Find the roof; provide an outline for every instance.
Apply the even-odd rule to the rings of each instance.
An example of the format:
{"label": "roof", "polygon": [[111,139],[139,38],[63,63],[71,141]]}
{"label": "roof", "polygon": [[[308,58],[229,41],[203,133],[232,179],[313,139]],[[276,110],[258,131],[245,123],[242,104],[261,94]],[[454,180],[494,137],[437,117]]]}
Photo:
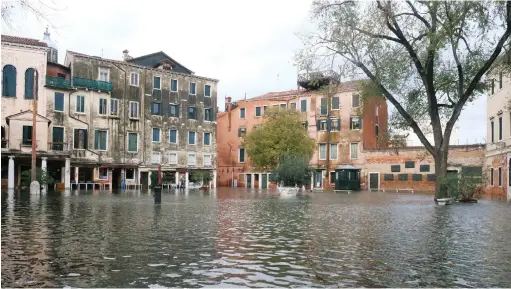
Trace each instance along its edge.
{"label": "roof", "polygon": [[47,64],[50,65],[57,66],[62,68],[68,71],[70,71],[70,67],[65,66],[65,65],[54,62],[48,61]]}
{"label": "roof", "polygon": [[336,167],[336,171],[338,169],[343,170],[360,170],[360,169],[353,166],[349,164],[343,164],[345,165],[341,165],[337,168]]}
{"label": "roof", "polygon": [[[8,126],[11,119],[17,120],[15,119],[24,120],[26,119],[24,119],[19,117],[26,116],[27,116],[26,120],[28,120],[32,120],[33,116],[33,114],[32,110],[25,110],[27,111],[22,111],[18,113],[10,115],[6,117],[6,124],[7,122]],[[39,114],[37,114],[37,121],[43,121],[48,122],[48,126],[49,124],[50,126],[51,120]]]}
{"label": "roof", "polygon": [[34,39],[21,37],[5,35],[1,35],[1,42],[5,42],[21,44],[35,46],[43,47],[47,47],[47,44],[38,40]]}
{"label": "roof", "polygon": [[172,70],[177,72],[189,74],[194,74],[194,72],[180,64],[162,51],[152,53],[127,60],[127,62],[136,64],[152,68],[156,68],[161,65],[161,62],[165,60],[169,60],[173,66]]}

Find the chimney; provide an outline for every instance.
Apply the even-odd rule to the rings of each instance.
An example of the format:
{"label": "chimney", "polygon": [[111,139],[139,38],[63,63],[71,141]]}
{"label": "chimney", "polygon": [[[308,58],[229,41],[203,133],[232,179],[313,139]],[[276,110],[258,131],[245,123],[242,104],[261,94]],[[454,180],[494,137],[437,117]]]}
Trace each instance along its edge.
{"label": "chimney", "polygon": [[232,98],[230,97],[226,97],[226,111],[229,112],[232,110],[232,104],[231,102]]}
{"label": "chimney", "polygon": [[123,60],[125,61],[127,61],[131,59],[133,58],[130,56],[129,57],[129,52],[126,48],[123,52]]}

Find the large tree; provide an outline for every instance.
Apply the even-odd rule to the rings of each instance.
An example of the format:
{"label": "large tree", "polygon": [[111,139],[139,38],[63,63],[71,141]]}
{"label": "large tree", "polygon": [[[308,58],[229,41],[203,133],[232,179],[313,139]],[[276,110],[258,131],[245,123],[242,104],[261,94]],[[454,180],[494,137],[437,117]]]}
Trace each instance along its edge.
{"label": "large tree", "polygon": [[263,124],[259,127],[255,128],[248,134],[244,138],[243,144],[250,158],[251,165],[262,170],[271,170],[277,168],[282,157],[287,156],[296,156],[310,160],[314,152],[315,146],[315,141],[307,135],[307,131],[303,126],[300,118],[300,114],[295,110],[286,110],[278,108],[272,108],[265,112]]}
{"label": "large tree", "polygon": [[[435,160],[435,170],[438,181],[446,176],[449,142],[453,128],[465,106],[486,89],[484,75],[509,44],[511,29],[511,2],[481,1],[375,1],[371,2],[353,1],[320,0],[313,3],[312,19],[317,25],[316,32],[305,35],[306,47],[301,54],[334,62],[339,59],[356,75],[364,75],[371,80],[373,92],[383,95],[394,107],[399,117],[398,125],[405,129],[412,129]],[[446,197],[447,191],[440,189],[440,182],[436,182],[436,198]],[[432,135],[433,142],[427,139],[428,134]]]}

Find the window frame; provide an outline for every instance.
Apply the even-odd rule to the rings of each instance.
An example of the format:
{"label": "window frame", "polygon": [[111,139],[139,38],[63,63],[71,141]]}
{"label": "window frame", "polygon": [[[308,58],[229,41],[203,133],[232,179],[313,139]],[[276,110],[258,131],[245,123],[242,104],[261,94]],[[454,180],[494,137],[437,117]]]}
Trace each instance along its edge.
{"label": "window frame", "polygon": [[[129,101],[129,119],[140,119],[140,103],[137,101]],[[135,117],[132,116],[132,104],[136,104],[137,110],[137,116]]]}
{"label": "window frame", "polygon": [[[340,101],[340,97],[338,96],[332,96],[332,103],[331,101],[332,105],[331,110],[340,110],[341,106]],[[334,108],[334,103],[333,99],[336,98],[338,99],[338,107],[336,108]]]}
{"label": "window frame", "polygon": [[503,183],[502,178],[502,167],[499,167],[497,171],[498,171],[498,177],[497,175],[498,179],[498,187],[502,187]]}
{"label": "window frame", "polygon": [[[161,128],[157,127],[153,127],[152,130],[152,143],[160,143],[161,141]],[[155,129],[159,130],[158,131],[158,139],[156,142],[154,139],[155,134],[154,136]]]}
{"label": "window frame", "polygon": [[[210,154],[203,154],[203,166],[206,167],[212,167],[212,155]],[[207,155],[209,158],[209,164],[205,164],[207,163],[205,162]]]}
{"label": "window frame", "polygon": [[[211,97],[212,95],[212,90],[211,92],[212,86],[209,84],[204,84],[204,97]],[[206,86],[209,86],[210,91],[208,96],[207,94],[206,96]]]}
{"label": "window frame", "polygon": [[[255,109],[255,117],[260,117],[262,116],[261,111],[261,106],[256,106]],[[259,108],[259,116],[257,112],[258,111]]]}
{"label": "window frame", "polygon": [[[350,130],[355,131],[357,131],[361,129],[361,118],[358,116],[350,116]],[[353,123],[354,125],[354,119],[357,119],[358,121],[358,128],[354,128]]]}
{"label": "window frame", "polygon": [[[187,113],[187,119],[190,120],[198,120],[198,110],[197,106],[188,106]],[[190,109],[193,108],[194,112],[194,118],[190,118]]]}
{"label": "window frame", "polygon": [[[319,131],[327,131],[328,129],[328,120],[324,119],[320,119],[319,122],[320,122],[320,126],[318,130]],[[324,130],[322,127],[324,123]]]}
{"label": "window frame", "polygon": [[[161,164],[161,160],[162,160],[161,156],[161,152],[157,151],[151,151],[151,164]],[[158,162],[154,162],[154,158],[152,157],[156,154],[158,154]]]}
{"label": "window frame", "polygon": [[[76,99],[75,108],[75,113],[78,114],[86,114],[85,109],[86,105],[85,104],[85,95],[77,95],[75,99]],[[78,98],[83,99],[83,105],[82,110],[84,111],[78,111],[78,106],[79,108],[78,102]],[[81,103],[80,101],[80,105],[81,107]]]}
{"label": "window frame", "polygon": [[[187,144],[189,145],[196,145],[197,143],[197,133],[194,131],[188,131],[188,135],[187,137],[188,139]],[[194,135],[194,139],[193,137],[194,143],[192,144],[190,142],[190,133],[193,133]]]}
{"label": "window frame", "polygon": [[[212,109],[211,107],[208,107],[204,108],[204,121],[207,122],[212,122],[213,120]],[[206,119],[206,116],[209,115],[209,119]],[[209,114],[205,112],[208,110],[209,110]]]}
{"label": "window frame", "polygon": [[[110,82],[110,67],[102,66],[98,66],[98,81],[109,82]],[[107,71],[107,80],[102,80],[101,77],[101,70],[104,69]]]}
{"label": "window frame", "polygon": [[[176,146],[179,142],[179,130],[174,128],[170,128],[172,129],[169,129],[169,143],[172,144],[176,144]],[[170,138],[171,136],[171,132],[174,131],[176,132],[176,141],[174,142],[172,142]]]}
{"label": "window frame", "polygon": [[[153,75],[152,80],[152,90],[161,90],[162,86],[162,79],[161,75]],[[155,88],[155,79],[156,77],[159,78],[160,82],[159,80],[159,88]]]}
{"label": "window frame", "polygon": [[[196,166],[197,164],[197,156],[196,152],[188,152],[187,155],[187,166]],[[192,164],[190,164],[190,156],[192,156],[193,154],[194,163]]]}
{"label": "window frame", "polygon": [[[127,132],[126,143],[127,141],[127,152],[130,153],[138,153],[139,151],[139,137],[138,139],[139,133],[137,132]],[[136,135],[137,145],[136,151],[130,151],[129,146],[129,140],[130,134],[132,134]]]}
{"label": "window frame", "polygon": [[492,168],[494,167],[490,168],[490,186],[494,186],[494,168]]}
{"label": "window frame", "polygon": [[[114,98],[110,98],[110,116],[119,116],[119,99]],[[116,114],[113,114],[112,112],[112,108],[115,106],[111,105],[115,102],[116,104]]]}
{"label": "window frame", "polygon": [[[203,132],[203,146],[211,146],[212,141],[211,140],[211,136],[212,136],[211,132]],[[205,137],[207,133],[209,136],[209,144],[206,144],[205,142],[206,138]]]}
{"label": "window frame", "polygon": [[[170,92],[178,92],[179,90],[179,83],[178,79],[171,78],[170,81]],[[176,90],[172,90],[172,82],[175,81],[176,83]]]}
{"label": "window frame", "polygon": [[[108,114],[108,102],[106,98],[99,98],[98,113],[98,115],[103,116],[109,115]],[[104,113],[101,113],[101,107],[102,107],[101,105],[103,101],[105,105],[104,109],[105,109]]]}
{"label": "window frame", "polygon": [[84,142],[84,148],[75,148],[75,140],[74,138],[76,129],[77,130],[82,130],[87,131],[87,136],[88,134],[88,129],[82,128],[73,128],[72,146],[73,150],[87,150],[88,148],[88,136],[86,141],[85,139]]}
{"label": "window frame", "polygon": [[491,136],[490,134],[491,143],[492,143],[496,142],[494,140],[494,132],[495,124],[494,119],[491,119],[490,122],[490,132]]}
{"label": "window frame", "polygon": [[287,103],[280,103],[279,106],[280,110],[281,109],[287,110]]}
{"label": "window frame", "polygon": [[268,105],[263,105],[262,115],[264,115],[264,114],[268,108]]}
{"label": "window frame", "polygon": [[[330,143],[329,154],[329,160],[337,160],[338,158],[338,144],[336,143]],[[336,157],[334,158],[332,158],[332,146],[334,146],[336,151]]]}
{"label": "window frame", "polygon": [[296,102],[291,102],[290,105],[290,109],[293,110],[297,110],[296,107],[297,103],[296,105]]}
{"label": "window frame", "polygon": [[[22,133],[21,146],[31,146],[33,141],[35,141],[32,139],[33,133],[33,125],[22,125]],[[28,141],[26,142],[30,141],[30,143],[25,143],[25,140],[23,136],[24,128],[25,127],[30,127],[30,138],[26,140]]]}
{"label": "window frame", "polygon": [[[109,133],[107,129],[94,129],[94,150],[97,151],[105,152],[108,151],[108,147],[109,147],[108,143],[109,137]],[[96,132],[99,132],[97,131],[102,131],[106,132],[105,147],[104,151],[103,149],[96,148]],[[101,146],[100,144],[97,145]]]}
{"label": "window frame", "polygon": [[[329,119],[330,125],[330,131],[335,132],[339,132],[340,130],[340,118],[336,117],[332,117]],[[335,124],[335,131],[334,128],[334,122]],[[339,125],[337,128],[337,124]]]}
{"label": "window frame", "polygon": [[[360,100],[361,100],[360,98],[360,94],[356,93],[354,93],[353,95],[352,93],[351,100],[351,107],[354,108],[360,108],[361,105]],[[354,106],[354,101],[353,101],[355,96],[358,97],[358,106]]]}
{"label": "window frame", "polygon": [[[151,102],[151,116],[162,116],[163,112],[162,111],[162,107],[163,107],[161,102],[153,102],[155,101]],[[156,104],[159,106],[159,110],[157,114],[153,111],[155,103]]]}
{"label": "window frame", "polygon": [[501,141],[503,138],[503,118],[501,114],[498,118],[499,129],[498,130],[498,135],[499,139],[497,140]]}
{"label": "window frame", "polygon": [[[245,148],[241,147],[239,147],[238,150],[238,163],[245,163],[246,161],[246,152]],[[241,161],[241,150],[243,150],[243,161]]]}
{"label": "window frame", "polygon": [[[61,112],[61,113],[65,112],[65,97],[64,93],[58,92],[54,92],[54,112]],[[57,110],[56,107],[56,96],[57,94],[61,94],[62,96],[62,110]]]}
{"label": "window frame", "polygon": [[[351,160],[356,159],[358,159],[359,143],[360,142],[354,142],[349,144],[351,145],[349,146],[350,150],[350,158]],[[352,152],[352,145],[354,145],[355,143],[357,147],[356,154],[357,154],[356,157],[353,157]]]}
{"label": "window frame", "polygon": [[[307,110],[308,104],[307,99],[304,99],[300,100],[300,111],[303,112],[307,112]],[[303,106],[303,102],[305,102],[305,107]]]}
{"label": "window frame", "polygon": [[[140,75],[138,72],[131,72],[130,75],[130,86],[137,87],[139,87],[139,83],[140,83],[139,79]],[[135,85],[133,82],[132,82],[134,74],[135,76],[136,74],[136,79],[137,81]]]}
{"label": "window frame", "polygon": [[[168,157],[168,164],[171,165],[177,165],[179,163],[178,160],[178,153],[175,151],[170,151]],[[171,155],[175,155],[176,156],[175,158],[175,162],[171,162]]]}
{"label": "window frame", "polygon": [[[169,113],[168,111],[169,117],[177,118],[180,118],[179,104],[175,103],[169,103]],[[174,115],[171,114],[170,109],[171,107],[175,107],[177,113]]]}
{"label": "window frame", "polygon": [[[327,160],[327,143],[319,143],[318,146],[318,159],[321,160]],[[322,157],[321,151],[321,147],[324,147],[324,157]]]}
{"label": "window frame", "polygon": [[[135,180],[135,174],[136,176],[135,169],[136,168],[126,168],[125,170],[125,174],[124,176],[126,180]],[[129,170],[133,170],[133,176],[132,178],[128,178],[127,175],[128,175],[127,172]]]}
{"label": "window frame", "polygon": [[[244,108],[240,108],[240,112],[239,115],[240,119],[245,119],[246,117],[246,108],[242,107]],[[242,113],[243,111],[243,115],[242,117]]]}
{"label": "window frame", "polygon": [[[16,98],[17,96],[17,67],[12,64],[7,64],[2,67],[2,97],[7,97]],[[6,87],[4,84],[4,79],[6,79],[10,75],[5,72],[6,68],[11,68],[11,66],[14,73],[14,95],[6,95],[10,92],[8,88],[13,88],[8,85]],[[6,92],[5,94],[4,96],[4,91]]]}
{"label": "window frame", "polygon": [[[189,95],[197,95],[197,83],[195,82],[190,81],[189,84]],[[192,84],[194,84],[194,93],[192,93],[191,88],[192,88]]]}

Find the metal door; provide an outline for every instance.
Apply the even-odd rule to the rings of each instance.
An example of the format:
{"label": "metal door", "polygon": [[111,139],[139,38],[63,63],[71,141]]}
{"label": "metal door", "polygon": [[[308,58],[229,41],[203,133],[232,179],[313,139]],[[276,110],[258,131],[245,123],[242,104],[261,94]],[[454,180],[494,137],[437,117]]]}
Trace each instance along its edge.
{"label": "metal door", "polygon": [[369,173],[369,190],[379,190],[379,174],[377,173]]}

